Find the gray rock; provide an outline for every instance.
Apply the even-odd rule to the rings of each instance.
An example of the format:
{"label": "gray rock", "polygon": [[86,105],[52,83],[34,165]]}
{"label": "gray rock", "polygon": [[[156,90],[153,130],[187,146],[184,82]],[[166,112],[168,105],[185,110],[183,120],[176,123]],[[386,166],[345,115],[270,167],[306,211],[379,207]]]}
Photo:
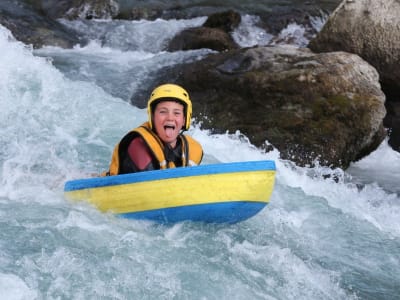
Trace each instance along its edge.
{"label": "gray rock", "polygon": [[206,21],[203,25],[204,27],[213,28],[218,28],[228,33],[231,32],[238,27],[241,21],[241,15],[238,13],[232,10],[227,10],[229,11],[219,13],[215,13],[209,16]]}
{"label": "gray rock", "polygon": [[394,82],[397,86],[400,81],[400,2],[397,0],[376,0],[372,1],[368,0],[344,0],[331,15],[317,37],[310,42],[309,48],[316,52],[343,51],[357,54],[367,61],[377,69],[383,82]]}
{"label": "gray rock", "polygon": [[206,48],[218,51],[225,51],[240,48],[229,33],[236,28],[240,23],[241,18],[240,14],[230,10],[225,12],[212,14],[201,27],[191,28],[185,29],[174,37],[169,43],[167,50],[170,51],[189,50]]}
{"label": "gray rock", "polygon": [[53,19],[61,18],[76,19],[110,19],[118,15],[119,11],[119,6],[117,1],[113,0],[32,0],[35,4],[36,8],[41,10],[45,15]]}
{"label": "gray rock", "polygon": [[314,165],[316,159],[324,166],[347,168],[351,162],[361,158],[377,148],[386,135],[383,125],[385,95],[381,90],[376,69],[356,55],[342,52],[315,54],[308,50],[291,47],[259,47],[216,54],[201,61],[186,65],[177,74],[177,81],[190,91],[192,97],[195,117],[202,122],[203,128],[208,128],[216,132],[235,132],[238,128],[256,147],[267,147],[266,140],[280,151],[281,157],[295,162],[299,165]]}
{"label": "gray rock", "polygon": [[9,0],[3,0],[0,4],[0,24],[8,28],[16,39],[28,45],[31,45],[35,48],[39,48],[45,45],[60,46],[58,47],[69,48],[83,41],[73,30],[67,28],[58,22],[42,15],[39,10],[36,10],[30,5]]}
{"label": "gray rock", "polygon": [[389,132],[390,136],[389,143],[395,150],[400,151],[400,132],[399,128],[400,120],[400,114],[396,113],[391,107],[397,106],[400,101],[400,4],[399,0],[344,0],[331,15],[322,29],[315,38],[310,42],[309,47],[316,52],[343,51],[354,53],[360,56],[376,68],[379,74],[382,88],[387,97],[387,107],[388,113],[384,121],[385,126],[391,129]]}
{"label": "gray rock", "polygon": [[213,50],[220,51],[224,51],[238,48],[238,46],[230,35],[222,30],[218,28],[197,27],[195,28],[189,28],[184,30],[174,37],[169,43],[167,50],[170,51],[189,50],[207,48]]}

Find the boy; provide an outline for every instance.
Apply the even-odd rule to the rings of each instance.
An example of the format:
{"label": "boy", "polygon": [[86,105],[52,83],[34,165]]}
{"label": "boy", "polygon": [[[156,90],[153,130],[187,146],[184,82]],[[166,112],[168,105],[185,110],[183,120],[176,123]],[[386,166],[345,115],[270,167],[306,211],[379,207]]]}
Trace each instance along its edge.
{"label": "boy", "polygon": [[114,149],[110,166],[109,171],[102,174],[107,176],[152,170],[162,169],[186,166],[192,166],[200,164],[203,156],[203,151],[201,145],[195,140],[189,136],[183,134],[183,131],[188,130],[190,126],[192,111],[192,105],[188,92],[178,85],[174,84],[164,84],[154,89],[150,96],[147,106],[148,117],[148,121],[126,134]]}

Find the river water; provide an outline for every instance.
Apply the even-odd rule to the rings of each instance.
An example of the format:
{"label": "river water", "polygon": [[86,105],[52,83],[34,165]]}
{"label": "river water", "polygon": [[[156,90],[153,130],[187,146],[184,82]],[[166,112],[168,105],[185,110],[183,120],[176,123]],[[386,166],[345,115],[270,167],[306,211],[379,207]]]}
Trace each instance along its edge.
{"label": "river water", "polygon": [[[186,20],[62,22],[79,30],[93,41],[87,46],[67,50],[51,47],[35,50],[15,41],[8,30],[0,26],[0,172],[0,294],[3,299],[400,299],[400,154],[391,150],[386,141],[374,152],[345,171],[316,167],[311,169],[294,167],[290,162],[281,160],[278,151],[265,153],[257,149],[240,133],[212,134],[195,123],[188,133],[203,144],[205,152],[204,163],[273,159],[277,166],[277,180],[270,204],[256,216],[244,222],[233,225],[218,225],[186,222],[168,226],[118,218],[110,214],[105,214],[84,203],[71,203],[63,197],[63,185],[66,180],[83,178],[107,169],[113,146],[124,133],[146,120],[146,112],[129,104],[131,95],[157,70],[170,65],[202,58],[209,53],[207,49],[170,53],[161,50],[168,39],[183,28],[200,25],[205,17]],[[254,16],[248,15],[234,36],[243,45],[268,44],[271,38],[269,34],[254,26]],[[281,34],[292,34],[300,45],[304,44],[303,28],[294,25]],[[332,172],[339,181],[323,179]]]}

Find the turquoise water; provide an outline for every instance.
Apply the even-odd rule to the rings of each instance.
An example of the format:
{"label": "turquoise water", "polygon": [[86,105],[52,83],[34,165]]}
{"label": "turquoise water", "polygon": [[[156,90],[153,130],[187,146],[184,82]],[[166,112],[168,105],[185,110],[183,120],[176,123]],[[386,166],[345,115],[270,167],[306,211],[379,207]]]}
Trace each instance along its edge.
{"label": "turquoise water", "polygon": [[[49,48],[35,51],[14,40],[5,27],[0,27],[0,181],[0,292],[3,299],[397,299],[400,292],[400,201],[399,197],[400,155],[389,148],[386,141],[373,153],[344,172],[339,170],[296,168],[289,162],[280,160],[278,151],[264,153],[252,146],[241,133],[213,135],[195,123],[189,133],[203,144],[206,163],[269,159],[277,161],[277,179],[270,205],[248,221],[233,225],[218,225],[186,222],[168,226],[157,225],[149,222],[128,220],[101,213],[86,203],[71,203],[63,197],[63,187],[66,180],[88,177],[107,168],[113,146],[125,132],[147,119],[146,112],[128,104],[130,94],[156,69],[186,60],[198,59],[207,54],[208,50],[168,53],[159,50],[163,40],[181,28],[199,23],[198,18],[184,22],[172,21],[85,24],[75,23],[69,25],[83,28],[103,27],[121,32],[129,28],[143,34],[136,50],[121,50],[127,41],[121,36],[105,45],[95,40],[97,28],[93,32],[93,42],[87,47],[68,50]],[[323,179],[325,174],[334,172],[339,182]],[[155,38],[160,46],[148,47]]]}

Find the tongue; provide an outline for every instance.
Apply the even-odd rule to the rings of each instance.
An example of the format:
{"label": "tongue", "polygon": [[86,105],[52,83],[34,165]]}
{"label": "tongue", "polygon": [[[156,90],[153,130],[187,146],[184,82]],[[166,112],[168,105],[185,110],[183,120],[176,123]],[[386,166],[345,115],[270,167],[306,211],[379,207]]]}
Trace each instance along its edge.
{"label": "tongue", "polygon": [[167,127],[166,129],[165,127],[165,132],[166,136],[170,138],[173,137],[174,133],[174,129],[169,127]]}

